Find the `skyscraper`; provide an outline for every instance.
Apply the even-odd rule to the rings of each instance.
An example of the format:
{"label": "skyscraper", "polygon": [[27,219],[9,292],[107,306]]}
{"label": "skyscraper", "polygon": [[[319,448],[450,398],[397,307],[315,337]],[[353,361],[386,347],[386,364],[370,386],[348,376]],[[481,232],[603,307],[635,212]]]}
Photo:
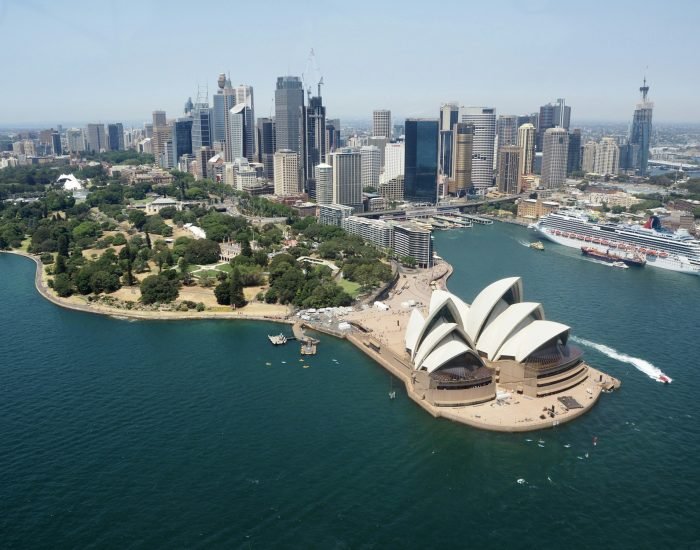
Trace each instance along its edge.
{"label": "skyscraper", "polygon": [[330,164],[322,163],[315,166],[316,196],[316,200],[317,204],[331,204],[333,201],[333,168]]}
{"label": "skyscraper", "polygon": [[597,152],[597,143],[591,140],[586,143],[583,147],[582,164],[582,170],[586,173],[593,173],[595,169],[595,163]]}
{"label": "skyscraper", "polygon": [[299,156],[298,152],[289,150],[279,150],[274,155],[274,191],[277,196],[285,196],[296,195],[301,192],[299,162]]}
{"label": "skyscraper", "polygon": [[456,123],[453,126],[452,162],[452,166],[450,171],[453,175],[449,181],[448,188],[449,193],[459,196],[463,196],[472,188],[472,174],[474,131],[474,125],[470,123]]}
{"label": "skyscraper", "polygon": [[[327,119],[326,122],[326,147],[325,145],[326,154],[331,153],[341,146],[340,135],[340,119]],[[327,162],[325,158],[323,162]]]}
{"label": "skyscraper", "polygon": [[379,193],[388,200],[403,200],[404,192],[405,149],[405,142],[396,142],[394,143],[388,143],[385,148],[385,164],[384,171],[380,176]]}
{"label": "skyscraper", "polygon": [[517,144],[518,132],[518,117],[515,115],[502,115],[498,117],[496,128],[498,140],[498,147],[508,146]]}
{"label": "skyscraper", "polygon": [[118,123],[114,124],[108,124],[108,142],[109,150],[114,151],[124,150],[124,134],[123,127],[122,123]]}
{"label": "skyscraper", "polygon": [[226,155],[230,162],[240,158],[252,159],[254,154],[254,150],[252,146],[254,133],[251,124],[250,108],[244,103],[237,103],[229,112],[229,124],[228,122],[229,133],[226,143]]}
{"label": "skyscraper", "polygon": [[453,177],[452,147],[453,143],[453,126],[459,122],[459,106],[455,103],[448,103],[442,105],[440,109],[440,130],[438,160],[438,170],[439,174]]}
{"label": "skyscraper", "polygon": [[166,117],[166,112],[161,110],[157,110],[152,112],[152,123],[153,127],[160,126],[164,126],[167,124]]}
{"label": "skyscraper", "polygon": [[53,131],[51,135],[52,144],[52,150],[54,155],[58,156],[62,155],[62,150],[61,137],[59,131]]}
{"label": "skyscraper", "polygon": [[[236,103],[236,96],[234,88],[231,85],[230,79],[222,72],[218,77],[217,82],[218,88],[217,93],[213,96],[212,121],[211,125],[212,141],[222,143],[226,142],[229,131],[227,118],[230,110]],[[192,111],[193,105],[190,109]],[[233,159],[226,159],[230,161]]]}
{"label": "skyscraper", "polygon": [[361,184],[363,191],[367,186],[378,190],[380,173],[381,155],[379,148],[373,145],[361,147],[360,151],[361,159]]}
{"label": "skyscraper", "polygon": [[278,78],[275,93],[275,125],[277,150],[287,150],[301,152],[302,143],[301,139],[302,131],[302,108],[304,104],[304,93],[301,78],[294,76],[283,76]]}
{"label": "skyscraper", "polygon": [[558,98],[555,104],[549,103],[540,107],[540,111],[538,120],[537,147],[537,151],[543,151],[543,141],[545,132],[550,128],[561,127],[568,130],[570,123],[571,107],[566,105],[564,98]]}
{"label": "skyscraper", "polygon": [[569,139],[567,163],[567,173],[568,175],[581,170],[581,129],[573,129],[569,134]]}
{"label": "skyscraper", "polygon": [[464,107],[461,112],[462,122],[474,124],[474,136],[472,156],[472,186],[478,194],[483,194],[487,188],[493,185],[493,175],[496,119],[495,109],[484,107]]}
{"label": "skyscraper", "polygon": [[619,148],[614,138],[610,137],[603,137],[596,147],[595,159],[593,172],[600,175],[616,175],[619,171]]}
{"label": "skyscraper", "polygon": [[190,155],[193,153],[192,146],[192,135],[191,137],[193,121],[191,117],[182,117],[184,118],[179,118],[172,123],[171,132],[171,138],[173,155],[172,166],[177,166],[182,155],[186,154]]}
{"label": "skyscraper", "polygon": [[66,131],[66,136],[67,148],[68,152],[73,153],[83,152],[86,148],[84,134],[82,129],[78,128],[71,128]]}
{"label": "skyscraper", "polygon": [[321,94],[321,87],[319,84],[318,89],[318,96],[312,97],[309,91],[308,106],[302,107],[303,117],[303,148],[304,176],[305,186],[311,197],[315,198],[316,194],[315,185],[315,166],[325,161],[326,153],[326,109],[323,105]]}
{"label": "skyscraper", "polygon": [[105,136],[105,129],[104,124],[87,124],[87,151],[100,153],[99,152],[106,149]]}
{"label": "skyscraper", "polygon": [[254,97],[253,86],[242,84],[235,88],[235,97],[236,105],[244,104],[247,109],[243,112],[244,118],[244,150],[248,159],[250,160],[254,159],[256,143],[254,128],[255,128],[254,105]]}
{"label": "skyscraper", "polygon": [[541,185],[548,189],[559,187],[565,182],[566,178],[568,147],[568,131],[563,128],[558,127],[548,129],[544,134]]}
{"label": "skyscraper", "polygon": [[437,173],[439,130],[439,121],[435,119],[405,119],[405,154],[404,185],[404,197],[413,201],[436,202],[437,198]]}
{"label": "skyscraper", "polygon": [[647,96],[649,89],[644,78],[643,86],[639,88],[642,95],[642,100],[637,105],[634,113],[629,142],[630,142],[630,158],[627,164],[632,168],[640,175],[644,176],[647,174],[652,126],[652,121],[653,103],[647,100]]}
{"label": "skyscraper", "polygon": [[332,154],[333,178],[333,203],[353,207],[357,212],[362,210],[361,158],[360,152],[347,148],[341,148]]}
{"label": "skyscraper", "polygon": [[507,145],[503,147],[499,146],[498,159],[497,182],[499,192],[510,194],[515,194],[519,192],[519,174],[520,156],[521,150],[519,146],[515,145]]}
{"label": "skyscraper", "polygon": [[211,147],[213,143],[211,130],[212,116],[212,110],[209,106],[208,102],[201,102],[198,100],[195,104],[192,110],[193,125],[192,126],[192,146],[195,153],[202,147]]}
{"label": "skyscraper", "polygon": [[389,141],[391,138],[391,111],[385,109],[373,110],[373,128],[372,135],[386,137]]}
{"label": "skyscraper", "polygon": [[274,176],[275,131],[275,124],[273,120],[269,118],[259,118],[257,121],[257,138],[258,142],[257,149],[259,162],[263,163],[265,177],[269,180],[273,180]]}
{"label": "skyscraper", "polygon": [[536,145],[536,130],[534,124],[527,123],[520,126],[518,132],[518,145],[521,151],[520,155],[519,176],[518,186],[521,190],[523,186],[523,176],[528,176],[534,174],[535,147]]}

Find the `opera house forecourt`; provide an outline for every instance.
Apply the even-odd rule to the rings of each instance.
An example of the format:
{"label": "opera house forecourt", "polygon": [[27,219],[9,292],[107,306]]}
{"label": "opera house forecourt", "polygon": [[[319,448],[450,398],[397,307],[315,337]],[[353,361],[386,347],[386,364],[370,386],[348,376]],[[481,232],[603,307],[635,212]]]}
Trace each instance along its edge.
{"label": "opera house forecourt", "polygon": [[482,290],[470,305],[446,290],[433,290],[426,310],[412,309],[407,321],[402,322],[402,312],[393,320],[400,329],[403,324],[403,342],[368,327],[365,337],[353,337],[363,343],[366,351],[405,382],[409,396],[435,416],[440,416],[481,428],[502,431],[525,431],[555,426],[581,415],[593,406],[602,392],[612,391],[620,385],[618,380],[593,368],[584,361],[582,351],[569,343],[570,327],[545,318],[544,309],[539,303],[523,301],[523,289],[520,277],[511,277],[494,282]]}

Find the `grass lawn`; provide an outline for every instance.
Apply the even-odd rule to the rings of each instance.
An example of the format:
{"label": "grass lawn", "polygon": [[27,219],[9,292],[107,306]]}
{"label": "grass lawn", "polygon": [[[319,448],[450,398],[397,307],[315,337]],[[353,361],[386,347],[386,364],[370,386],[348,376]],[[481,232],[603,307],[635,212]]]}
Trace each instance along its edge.
{"label": "grass lawn", "polygon": [[355,282],[344,279],[337,280],[337,282],[342,289],[350,295],[354,300],[360,292],[360,284]]}

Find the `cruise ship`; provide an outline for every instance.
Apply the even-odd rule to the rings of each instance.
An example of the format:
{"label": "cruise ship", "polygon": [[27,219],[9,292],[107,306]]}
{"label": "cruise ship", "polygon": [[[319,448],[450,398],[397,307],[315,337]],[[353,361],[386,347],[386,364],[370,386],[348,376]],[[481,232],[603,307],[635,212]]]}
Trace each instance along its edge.
{"label": "cruise ship", "polygon": [[590,221],[584,212],[561,210],[544,216],[531,226],[541,237],[562,245],[580,249],[584,247],[596,248],[602,252],[607,251],[638,255],[646,259],[646,265],[700,276],[700,241],[693,239],[689,233],[683,230],[673,233],[662,228],[658,217],[652,215],[643,226],[609,223],[598,223]]}

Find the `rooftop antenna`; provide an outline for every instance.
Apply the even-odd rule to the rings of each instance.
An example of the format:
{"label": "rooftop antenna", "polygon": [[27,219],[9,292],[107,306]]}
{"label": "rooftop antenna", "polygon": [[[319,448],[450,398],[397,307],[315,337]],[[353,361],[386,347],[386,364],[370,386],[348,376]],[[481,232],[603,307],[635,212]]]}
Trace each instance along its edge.
{"label": "rooftop antenna", "polygon": [[[643,85],[644,86],[640,87],[640,91],[642,94],[643,103],[647,101],[647,95],[649,90],[649,86],[647,86],[646,81],[646,74],[644,74]],[[648,71],[648,66],[646,68]]]}

